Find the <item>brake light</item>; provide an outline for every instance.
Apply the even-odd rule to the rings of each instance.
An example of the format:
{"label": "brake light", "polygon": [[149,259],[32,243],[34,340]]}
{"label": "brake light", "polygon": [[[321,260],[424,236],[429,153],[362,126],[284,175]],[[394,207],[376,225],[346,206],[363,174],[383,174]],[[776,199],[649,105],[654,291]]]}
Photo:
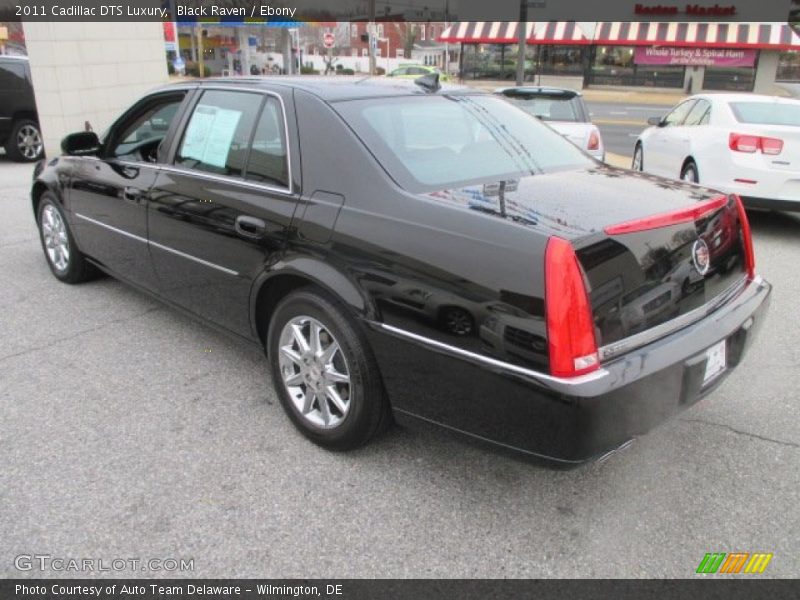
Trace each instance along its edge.
{"label": "brake light", "polygon": [[755,276],[755,264],[754,251],[751,231],[747,215],[741,198],[737,195],[733,195],[737,204],[737,208],[743,243],[745,266],[748,276],[752,280]]}
{"label": "brake light", "polygon": [[593,130],[590,135],[587,148],[589,150],[598,150],[600,146],[600,139],[599,135],[597,131]]}
{"label": "brake light", "polygon": [[570,243],[558,237],[550,237],[547,244],[545,256],[545,298],[547,331],[551,374],[560,377],[571,377],[591,372],[599,368],[599,360],[591,309],[582,273],[575,253]]}
{"label": "brake light", "polygon": [[761,147],[763,154],[770,155],[777,155],[781,153],[783,148],[783,140],[775,138],[761,137]]}
{"label": "brake light", "polygon": [[707,214],[723,207],[727,204],[728,200],[727,196],[718,196],[706,201],[700,202],[689,208],[634,220],[615,225],[609,226],[604,229],[605,233],[609,235],[618,235],[649,230],[697,220]]}
{"label": "brake light", "polygon": [[760,150],[763,154],[770,155],[777,155],[781,153],[783,148],[783,140],[776,138],[772,138],[745,134],[731,133],[729,136],[729,148],[732,150],[745,153],[754,153]]}

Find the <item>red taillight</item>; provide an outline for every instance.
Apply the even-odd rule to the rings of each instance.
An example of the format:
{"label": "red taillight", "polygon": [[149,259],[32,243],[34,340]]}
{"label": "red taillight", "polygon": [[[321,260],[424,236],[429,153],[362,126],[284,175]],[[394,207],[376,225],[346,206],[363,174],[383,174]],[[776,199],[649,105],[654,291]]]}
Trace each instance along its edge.
{"label": "red taillight", "polygon": [[587,373],[600,368],[591,309],[578,259],[570,243],[560,238],[552,237],[548,241],[545,257],[545,298],[547,331],[551,374],[560,377],[570,377]]}
{"label": "red taillight", "polygon": [[719,209],[726,205],[728,201],[727,196],[718,196],[710,200],[701,202],[685,209],[638,219],[607,227],[603,230],[609,235],[617,235],[642,231],[664,227],[680,223],[694,221],[709,213]]}
{"label": "red taillight", "polygon": [[743,243],[745,266],[748,276],[752,280],[755,276],[755,262],[753,245],[751,232],[748,219],[746,213],[742,200],[738,195],[734,195],[737,205],[738,214]]}
{"label": "red taillight", "polygon": [[763,153],[767,155],[777,155],[781,153],[783,148],[783,140],[775,138],[761,137],[761,148]]}
{"label": "red taillight", "polygon": [[590,150],[598,150],[600,146],[600,139],[599,135],[597,131],[592,131],[589,138],[587,149]]}
{"label": "red taillight", "polygon": [[729,148],[734,151],[746,153],[754,153],[760,150],[763,154],[772,155],[776,155],[780,154],[783,148],[783,140],[779,139],[745,134],[731,133],[729,136]]}

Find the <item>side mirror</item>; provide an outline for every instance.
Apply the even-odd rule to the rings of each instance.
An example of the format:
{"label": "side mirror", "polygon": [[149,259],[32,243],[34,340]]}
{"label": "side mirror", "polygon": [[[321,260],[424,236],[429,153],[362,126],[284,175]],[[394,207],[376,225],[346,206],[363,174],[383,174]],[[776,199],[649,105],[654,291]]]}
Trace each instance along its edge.
{"label": "side mirror", "polygon": [[649,117],[647,121],[648,125],[653,126],[662,126],[663,118],[661,117]]}
{"label": "side mirror", "polygon": [[64,154],[78,156],[97,154],[100,149],[100,142],[96,133],[91,131],[83,131],[70,134],[63,138],[61,142],[61,149]]}

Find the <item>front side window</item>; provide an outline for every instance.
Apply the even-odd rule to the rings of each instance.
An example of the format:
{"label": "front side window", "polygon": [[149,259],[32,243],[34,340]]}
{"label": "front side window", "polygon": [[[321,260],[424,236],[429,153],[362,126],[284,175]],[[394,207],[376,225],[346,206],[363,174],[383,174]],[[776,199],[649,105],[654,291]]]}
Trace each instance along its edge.
{"label": "front side window", "polygon": [[708,123],[708,118],[710,114],[710,108],[711,106],[709,102],[701,99],[697,101],[697,102],[685,118],[683,125],[688,126],[696,126]]}
{"label": "front side window", "polygon": [[696,101],[694,100],[687,100],[679,105],[669,113],[667,115],[664,119],[664,126],[680,126],[693,107]]}
{"label": "front side window", "polygon": [[335,108],[398,183],[409,190],[423,192],[481,181],[494,181],[567,169],[592,166],[595,162],[549,127],[498,97],[471,95],[438,96],[408,97],[377,100],[357,100],[335,103]]}
{"label": "front side window", "polygon": [[113,136],[112,145],[107,155],[123,160],[137,162],[156,162],[158,148],[165,137],[186,95],[182,93],[146,102],[144,106],[124,122]]}
{"label": "front side window", "polygon": [[241,176],[244,172],[251,136],[264,99],[264,94],[256,93],[209,90],[204,93],[195,107],[185,132],[176,158],[175,163],[186,168],[227,176]]}

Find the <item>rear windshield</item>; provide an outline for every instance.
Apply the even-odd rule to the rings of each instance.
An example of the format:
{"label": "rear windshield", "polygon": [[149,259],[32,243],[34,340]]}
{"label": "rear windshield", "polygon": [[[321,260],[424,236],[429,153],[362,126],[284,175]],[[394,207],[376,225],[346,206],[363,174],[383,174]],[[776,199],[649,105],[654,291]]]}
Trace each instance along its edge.
{"label": "rear windshield", "polygon": [[498,97],[478,95],[437,96],[360,100],[343,102],[333,105],[397,182],[410,191],[420,192],[459,186],[484,181],[495,181],[593,165],[594,161],[559,134],[533,117]]}
{"label": "rear windshield", "polygon": [[757,124],[774,125],[800,126],[800,104],[788,104],[768,102],[731,102],[730,104],[736,118],[739,122]]}
{"label": "rear windshield", "polygon": [[513,94],[502,95],[507,101],[517,106],[526,112],[543,120],[548,121],[577,122],[583,122],[584,118],[579,105],[580,100],[576,96],[568,97],[561,95],[549,95],[539,94],[535,95]]}

